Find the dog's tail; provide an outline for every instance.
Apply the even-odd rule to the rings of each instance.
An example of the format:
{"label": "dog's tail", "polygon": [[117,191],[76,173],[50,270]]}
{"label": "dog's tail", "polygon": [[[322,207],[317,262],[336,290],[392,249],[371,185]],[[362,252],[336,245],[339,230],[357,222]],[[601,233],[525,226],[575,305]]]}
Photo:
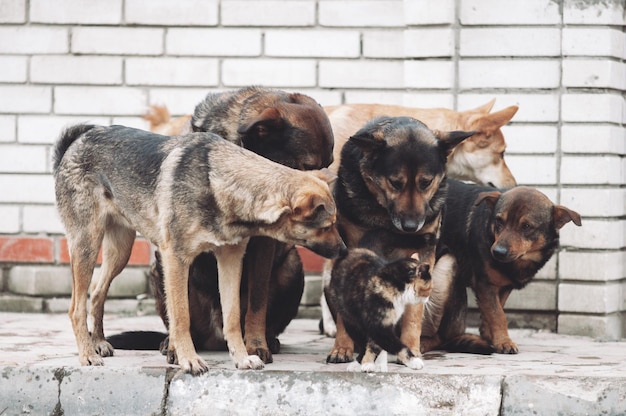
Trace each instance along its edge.
{"label": "dog's tail", "polygon": [[164,341],[168,334],[155,331],[127,331],[129,332],[124,332],[107,337],[106,339],[115,349],[126,350],[159,350],[162,342]]}
{"label": "dog's tail", "polygon": [[147,113],[142,117],[150,123],[150,131],[155,132],[158,127],[164,124],[169,122],[171,117],[170,113],[166,106],[158,105],[153,105],[149,107],[149,108]]}
{"label": "dog's tail", "polygon": [[494,346],[492,346],[478,335],[466,333],[446,341],[442,343],[441,348],[449,352],[471,353],[474,354],[489,355],[495,352]]}
{"label": "dog's tail", "polygon": [[79,124],[72,126],[65,129],[57,141],[54,148],[53,166],[53,170],[56,172],[61,161],[68,148],[82,135],[92,129],[96,127],[95,125]]}

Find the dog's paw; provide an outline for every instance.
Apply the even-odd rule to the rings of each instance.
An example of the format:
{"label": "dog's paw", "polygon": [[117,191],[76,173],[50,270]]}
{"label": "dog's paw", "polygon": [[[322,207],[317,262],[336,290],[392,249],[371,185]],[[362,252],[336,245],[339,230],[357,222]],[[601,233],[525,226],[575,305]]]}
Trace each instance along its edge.
{"label": "dog's paw", "polygon": [[257,348],[250,349],[246,352],[248,352],[249,356],[258,356],[263,362],[264,363],[268,364],[273,362],[272,352],[268,349],[259,347]]}
{"label": "dog's paw", "polygon": [[375,372],[379,372],[380,370],[380,366],[378,366],[374,363],[362,363],[361,366],[361,372],[368,373]]}
{"label": "dog's paw", "polygon": [[246,369],[260,370],[264,368],[264,363],[261,358],[256,355],[249,355],[239,362],[236,363],[236,368],[241,370]]}
{"label": "dog's paw", "polygon": [[203,359],[196,355],[197,356],[187,359],[178,359],[178,363],[181,368],[184,372],[189,373],[193,375],[199,375],[204,373],[208,371],[208,367],[206,363]]}
{"label": "dog's paw", "polygon": [[424,363],[422,359],[418,357],[413,357],[408,360],[408,361],[404,363],[407,367],[412,369],[415,370],[419,370],[423,368],[424,367]]}
{"label": "dog's paw", "polygon": [[278,338],[271,338],[273,339],[268,339],[268,346],[272,354],[276,354],[280,353],[281,344]]}
{"label": "dog's paw", "polygon": [[79,356],[79,361],[82,366],[102,366],[104,365],[104,361],[102,357],[94,351],[95,352]]}
{"label": "dog's paw", "polygon": [[102,357],[106,357],[113,356],[114,354],[114,349],[111,344],[107,341],[106,340],[102,340],[95,343],[95,349],[96,353]]}
{"label": "dog's paw", "polygon": [[504,354],[516,354],[520,351],[519,350],[516,344],[509,338],[498,343],[494,343],[495,352],[497,353]]}
{"label": "dog's paw", "polygon": [[353,361],[353,353],[352,349],[340,347],[341,348],[334,348],[328,355],[326,361],[328,363],[348,363]]}
{"label": "dog's paw", "polygon": [[355,361],[354,361],[347,365],[347,371],[352,372],[361,372],[361,365],[359,362]]}
{"label": "dog's paw", "polygon": [[331,338],[335,338],[337,330],[335,322],[331,319],[327,319],[329,320],[323,320],[323,332],[326,336]]}

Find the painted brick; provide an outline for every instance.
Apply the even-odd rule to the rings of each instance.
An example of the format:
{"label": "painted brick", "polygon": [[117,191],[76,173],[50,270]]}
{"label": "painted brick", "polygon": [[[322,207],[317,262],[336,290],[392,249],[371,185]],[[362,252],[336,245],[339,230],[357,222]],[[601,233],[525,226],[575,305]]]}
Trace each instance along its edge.
{"label": "painted brick", "polygon": [[507,164],[517,181],[521,185],[547,185],[556,184],[556,161],[554,157],[535,155],[529,156],[507,155],[506,160]]}
{"label": "painted brick", "polygon": [[145,90],[135,88],[123,87],[89,87],[67,86],[67,87],[55,87],[55,97],[54,110],[56,114],[81,114],[98,116],[104,114],[129,115],[145,113],[147,100]]}
{"label": "painted brick", "polygon": [[521,2],[517,0],[465,0],[460,3],[460,20],[463,25],[500,24],[537,25],[559,24],[561,20],[558,3],[550,0],[529,0]]}
{"label": "painted brick", "polygon": [[28,233],[38,233],[43,232],[51,234],[61,234],[65,231],[55,206],[51,205],[47,206],[39,205],[27,205],[23,207],[23,232]]}
{"label": "painted brick", "polygon": [[563,251],[560,255],[559,273],[562,279],[601,282],[622,280],[626,273],[626,252],[621,251],[601,252],[592,251],[588,252],[568,251]]}
{"label": "painted brick", "polygon": [[30,237],[16,236],[12,237],[4,236],[0,236],[0,262],[33,263],[50,263],[54,261],[54,244],[53,239],[41,237]]}
{"label": "painted brick", "polygon": [[516,60],[461,60],[459,64],[459,86],[464,89],[483,88],[557,88],[560,83],[560,66],[558,61]]}
{"label": "painted brick", "polygon": [[210,88],[152,88],[149,93],[150,99],[150,104],[166,105],[173,117],[175,116],[191,114],[199,102],[204,99],[207,93],[214,90]]}
{"label": "painted brick", "polygon": [[22,23],[26,21],[26,0],[0,0],[0,23]]}
{"label": "painted brick", "polygon": [[497,103],[503,107],[510,105],[518,105],[519,109],[512,120],[516,123],[521,122],[557,122],[559,119],[559,98],[557,94],[529,94],[520,92],[511,95],[507,95],[495,93],[485,94],[461,93],[458,97],[458,108],[465,109],[470,109],[484,104],[495,97]]}
{"label": "painted brick", "polygon": [[4,312],[27,313],[39,313],[44,312],[44,300],[41,298],[35,298],[28,296],[17,296],[6,294],[2,294],[0,297],[0,310]]}
{"label": "painted brick", "polygon": [[592,125],[566,124],[561,127],[562,137],[561,147],[564,153],[596,153],[615,154],[622,155],[626,153],[626,142],[624,138],[626,131],[624,127],[605,125]]}
{"label": "painted brick", "polygon": [[403,84],[404,72],[403,68],[405,64],[401,61],[346,61],[330,60],[319,62],[319,84],[321,87],[354,88],[401,88],[405,86]]}
{"label": "painted brick", "polygon": [[[150,264],[152,257],[152,245],[146,240],[141,238],[137,238],[134,243],[128,263],[129,266],[146,266]],[[69,252],[66,238],[61,238],[59,241],[59,263],[68,264],[70,260]],[[102,259],[102,253],[100,252],[98,256],[98,264],[100,264]]]}
{"label": "painted brick", "polygon": [[[553,255],[551,259],[549,259],[543,267],[536,273],[535,278],[537,280],[541,279],[544,280],[555,280],[557,276],[557,260],[559,256],[559,252],[558,254]],[[553,200],[555,198],[549,198]]]}
{"label": "painted brick", "polygon": [[134,128],[145,130],[149,130],[150,126],[149,122],[142,117],[144,116],[118,116],[112,118],[112,125],[121,125]]}
{"label": "painted brick", "polygon": [[[322,257],[303,247],[298,246],[297,249],[303,264],[304,271],[308,273],[315,272],[322,272],[323,266],[325,259]],[[319,296],[318,301],[319,303]]]}
{"label": "painted brick", "polygon": [[432,57],[449,57],[454,55],[455,43],[453,29],[447,28],[425,28],[423,29],[408,29],[404,31],[404,43],[405,57],[412,57],[423,58]]}
{"label": "painted brick", "polygon": [[288,57],[312,57],[345,58],[358,57],[360,54],[360,35],[358,31],[322,30],[269,30],[265,32],[265,53],[267,56]]}
{"label": "painted brick", "polygon": [[20,209],[18,206],[14,206],[0,205],[0,233],[4,233],[8,234],[17,233],[20,231]]}
{"label": "painted brick", "polygon": [[267,59],[225,59],[222,64],[222,83],[229,87],[239,87],[256,84],[271,87],[285,88],[308,87],[312,87],[316,85],[316,62],[311,60]]}
{"label": "painted brick", "polygon": [[55,199],[54,192],[54,185],[52,175],[46,174],[31,174],[27,175],[19,174],[0,174],[0,203],[54,203]]}
{"label": "painted brick", "polygon": [[579,122],[612,122],[620,124],[623,120],[624,108],[624,98],[616,94],[584,94],[564,94],[562,97],[562,117],[564,121]]}
{"label": "painted brick", "polygon": [[[107,294],[107,298],[134,298],[139,295],[146,294],[149,290],[148,280],[145,268],[127,267],[113,280]],[[101,269],[96,267],[90,288],[90,293],[94,289],[100,275]]]}
{"label": "painted brick", "polygon": [[412,0],[410,1],[404,1],[404,10],[405,24],[410,25],[421,25],[455,23],[455,0],[439,0],[435,2],[431,0]]}
{"label": "painted brick", "polygon": [[305,275],[305,279],[304,290],[301,298],[300,305],[309,306],[319,306],[322,293],[322,278],[320,274],[315,274],[313,275]]}
{"label": "painted brick", "polygon": [[447,61],[421,61],[404,61],[404,86],[410,88],[417,88],[432,89],[437,88],[446,89],[450,89],[454,87],[454,66],[453,62]]}
{"label": "painted brick", "polygon": [[0,71],[0,82],[15,83],[23,83],[27,81],[27,58],[20,56],[0,56],[0,67],[3,71]]}
{"label": "painted brick", "polygon": [[563,156],[561,166],[561,182],[564,184],[612,184],[616,185],[623,184],[625,179],[624,164],[624,160],[617,156]]}
{"label": "painted brick", "polygon": [[454,100],[452,94],[448,91],[437,93],[421,92],[417,94],[413,93],[408,93],[402,94],[402,100],[401,104],[407,106],[421,108],[454,108]]}
{"label": "painted brick", "polygon": [[17,294],[36,296],[45,296],[70,295],[72,290],[72,275],[68,267],[48,266],[13,266],[8,274],[8,288],[10,292]]}
{"label": "painted brick", "polygon": [[501,130],[505,138],[507,145],[506,154],[517,154],[530,153],[534,154],[541,153],[554,154],[557,149],[557,138],[558,132],[557,127],[553,126],[518,124],[504,126]]}
{"label": "painted brick", "polygon": [[620,340],[623,336],[623,331],[620,316],[616,314],[598,316],[574,314],[569,314],[561,313],[558,317],[558,332],[562,334],[584,336],[588,336],[605,340]]}
{"label": "painted brick", "polygon": [[493,56],[497,57],[544,56],[560,56],[560,30],[556,28],[508,28],[464,28],[460,33],[460,48],[459,52],[461,56],[488,57]]}
{"label": "painted brick", "polygon": [[624,1],[592,2],[581,2],[574,0],[567,0],[564,2],[563,15],[563,23],[568,24],[610,25],[617,25],[622,26],[625,24],[624,15]]}
{"label": "painted brick", "polygon": [[560,232],[560,242],[563,247],[574,247],[588,249],[623,249],[626,245],[626,220],[600,220],[583,218],[583,225],[579,227],[569,224],[562,228]]}
{"label": "painted brick", "polygon": [[27,146],[8,144],[0,145],[0,172],[11,173],[41,173],[46,172],[47,162],[49,158],[47,147],[35,145]]}
{"label": "painted brick", "polygon": [[622,188],[604,188],[594,187],[592,188],[563,188],[561,191],[561,203],[566,206],[576,211],[583,216],[600,217],[615,217],[626,216],[626,189]]}
{"label": "painted brick", "polygon": [[313,26],[315,23],[315,17],[316,9],[315,2],[311,0],[302,1],[295,0],[287,2],[281,1],[265,1],[261,2],[239,1],[223,1],[221,4],[221,23],[225,26],[288,26],[292,27]]}
{"label": "painted brick", "polygon": [[46,113],[50,111],[52,106],[52,91],[51,87],[37,86],[2,85],[0,88],[0,112],[7,113]]}
{"label": "painted brick", "polygon": [[404,35],[403,31],[383,30],[375,30],[371,31],[367,30],[362,35],[362,40],[363,56],[370,58],[401,58],[405,56],[404,45]]}
{"label": "painted brick", "polygon": [[294,92],[300,92],[309,96],[316,100],[319,104],[323,106],[330,105],[335,105],[341,102],[342,91],[333,90],[320,90],[301,88],[296,89],[292,90]]}
{"label": "painted brick", "polygon": [[562,84],[567,87],[604,88],[610,88],[622,90],[626,90],[626,64],[613,61],[603,60],[565,59],[562,64],[563,70]]}
{"label": "painted brick", "polygon": [[189,58],[128,58],[126,61],[126,82],[130,85],[162,85],[185,86],[204,86],[217,85],[218,81],[218,61],[213,59]]}
{"label": "painted brick", "polygon": [[395,0],[379,1],[372,0],[364,1],[352,0],[348,1],[336,0],[329,1],[321,0],[319,3],[319,24],[323,26],[350,27],[404,27],[403,2]]}
{"label": "painted brick", "polygon": [[121,23],[122,17],[122,0],[92,0],[88,2],[81,0],[57,0],[53,2],[46,0],[30,0],[30,18],[31,22],[43,23],[66,24],[72,23],[79,24],[112,24]]}
{"label": "painted brick", "polygon": [[14,142],[16,139],[16,121],[17,117],[12,115],[0,115],[0,142]]}
{"label": "painted brick", "polygon": [[58,84],[85,84],[118,85],[122,83],[122,59],[111,57],[92,57],[60,56],[47,55],[45,56],[34,56],[31,58],[30,75],[31,82],[37,83]]}
{"label": "painted brick", "polygon": [[47,144],[53,144],[64,129],[72,125],[80,123],[89,123],[103,125],[110,125],[110,119],[106,117],[87,117],[44,115],[22,115],[18,117],[17,128],[17,138],[20,143]]}
{"label": "painted brick", "polygon": [[174,2],[167,0],[152,0],[148,2],[144,0],[125,0],[125,19],[127,23],[154,25],[179,26],[208,25],[217,25],[218,21],[218,0],[181,0]]}
{"label": "painted brick", "polygon": [[559,286],[559,294],[558,307],[560,311],[565,312],[590,313],[611,313],[619,311],[622,305],[622,295],[621,284],[616,283],[604,284],[560,283]]}
{"label": "painted brick", "polygon": [[[510,296],[505,305],[505,311],[514,310],[554,310],[557,302],[556,289],[556,284],[552,282],[533,281],[522,290],[516,290],[512,291]],[[468,289],[468,306],[475,309],[477,306],[475,297],[472,291]]]}
{"label": "painted brick", "polygon": [[159,28],[115,27],[110,28],[104,27],[72,27],[71,49],[72,53],[93,54],[140,55],[157,55],[163,53],[163,38],[165,31]]}
{"label": "painted brick", "polygon": [[210,56],[257,56],[261,55],[261,42],[262,34],[260,30],[256,29],[210,29],[182,28],[173,28],[168,30],[166,37],[166,54],[171,55]]}
{"label": "painted brick", "polygon": [[29,26],[7,26],[5,27],[0,27],[0,53],[7,54],[34,54],[38,53],[45,54],[64,53],[68,52],[68,32],[67,28],[53,27]]}
{"label": "painted brick", "polygon": [[624,54],[624,49],[626,40],[622,31],[610,28],[569,28],[567,27],[562,30],[562,51],[565,56],[604,56],[622,58]]}

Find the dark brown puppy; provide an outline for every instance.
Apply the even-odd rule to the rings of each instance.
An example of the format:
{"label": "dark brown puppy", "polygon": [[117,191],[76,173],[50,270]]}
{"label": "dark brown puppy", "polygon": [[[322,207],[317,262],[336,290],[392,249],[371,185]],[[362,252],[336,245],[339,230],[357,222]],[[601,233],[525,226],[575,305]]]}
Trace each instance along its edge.
{"label": "dark brown puppy", "polygon": [[[333,159],[333,135],[329,120],[320,105],[310,97],[305,95],[258,87],[249,87],[233,91],[208,94],[204,100],[198,104],[190,121],[190,129],[199,132],[211,132],[277,163],[300,170],[314,170],[329,166]],[[257,355],[266,363],[273,362],[272,353],[279,353],[280,346],[277,337],[291,320],[296,316],[304,285],[304,275],[301,262],[295,247],[266,237],[253,237],[248,246],[244,260],[243,291],[241,313],[245,344],[249,354]],[[221,315],[220,309],[214,310],[218,305],[219,295],[216,289],[217,278],[214,255],[204,252],[191,267],[190,292],[194,292],[190,305],[192,332],[196,334],[197,347],[220,345],[224,343],[220,325],[207,317]],[[153,274],[153,282],[157,288],[162,286],[162,274]],[[163,306],[165,301],[157,292],[157,302]],[[166,314],[161,306],[161,316],[166,324]]]}
{"label": "dark brown puppy", "polygon": [[[543,194],[535,189],[527,187],[516,187],[506,191],[497,191],[491,188],[449,180],[440,246],[457,261],[449,293],[443,296],[446,300],[439,327],[431,334],[423,333],[422,352],[440,348],[460,352],[488,353],[494,351],[500,353],[518,353],[518,346],[509,338],[507,321],[503,307],[512,290],[524,288],[551,257],[559,245],[559,230],[570,221],[579,226],[582,220],[579,214],[561,205],[555,205]],[[467,287],[473,288],[481,315],[480,337],[466,333]]]}
{"label": "dark brown puppy", "polygon": [[[447,157],[453,149],[474,132],[433,132],[422,123],[409,117],[381,117],[371,121],[349,139],[342,149],[341,158],[334,194],[338,209],[338,221],[340,232],[348,248],[364,247],[372,249],[386,260],[391,261],[409,257],[418,252],[419,260],[433,267],[435,259],[435,251],[446,193],[446,165]],[[417,357],[420,353],[420,337],[424,304],[407,306],[401,322],[401,340]],[[337,334],[334,345],[327,358],[328,363],[351,362],[354,348],[353,342],[344,329],[341,314],[337,314]],[[329,304],[331,310],[340,308]]]}

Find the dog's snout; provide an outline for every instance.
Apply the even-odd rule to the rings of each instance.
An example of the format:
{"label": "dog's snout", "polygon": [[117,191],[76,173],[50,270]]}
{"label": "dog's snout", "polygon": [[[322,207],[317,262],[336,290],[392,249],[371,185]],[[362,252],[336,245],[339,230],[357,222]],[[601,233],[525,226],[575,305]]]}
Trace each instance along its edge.
{"label": "dog's snout", "polygon": [[501,261],[506,260],[509,253],[509,251],[507,247],[503,245],[499,244],[493,246],[491,252],[495,259]]}

